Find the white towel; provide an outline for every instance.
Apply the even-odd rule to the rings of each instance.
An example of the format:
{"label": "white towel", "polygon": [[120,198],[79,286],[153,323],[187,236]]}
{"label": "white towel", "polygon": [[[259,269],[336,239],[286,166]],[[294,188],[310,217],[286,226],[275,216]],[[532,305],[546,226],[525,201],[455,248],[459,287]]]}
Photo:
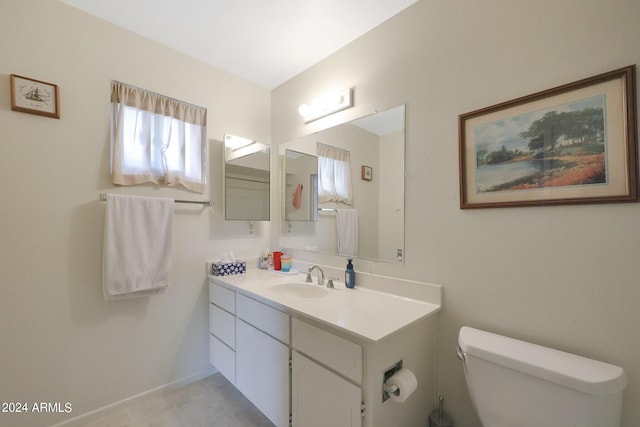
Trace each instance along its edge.
{"label": "white towel", "polygon": [[106,301],[136,297],[163,292],[170,285],[169,278],[171,263],[172,230],[173,224],[173,199],[142,197],[113,194],[107,194],[104,236],[103,263],[103,292]]}
{"label": "white towel", "polygon": [[338,254],[344,256],[357,256],[358,248],[358,211],[355,209],[336,209],[336,220],[337,238]]}

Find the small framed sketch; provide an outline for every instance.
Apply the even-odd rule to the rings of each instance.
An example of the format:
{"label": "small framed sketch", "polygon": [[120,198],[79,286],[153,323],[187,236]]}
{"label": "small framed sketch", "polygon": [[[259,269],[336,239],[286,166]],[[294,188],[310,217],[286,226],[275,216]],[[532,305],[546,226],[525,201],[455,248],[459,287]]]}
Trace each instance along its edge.
{"label": "small framed sketch", "polygon": [[25,77],[12,74],[10,76],[11,108],[13,110],[55,118],[60,118],[59,105],[59,95],[58,86],[54,84]]}
{"label": "small framed sketch", "polygon": [[371,181],[372,179],[372,167],[371,167],[363,165],[361,167],[361,179],[367,181]]}

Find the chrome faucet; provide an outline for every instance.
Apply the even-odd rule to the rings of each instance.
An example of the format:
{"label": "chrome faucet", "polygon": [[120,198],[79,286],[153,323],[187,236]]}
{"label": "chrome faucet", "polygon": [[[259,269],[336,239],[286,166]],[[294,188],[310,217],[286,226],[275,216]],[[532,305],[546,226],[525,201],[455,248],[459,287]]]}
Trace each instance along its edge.
{"label": "chrome faucet", "polygon": [[306,282],[312,283],[312,273],[314,269],[318,270],[320,274],[318,278],[318,285],[323,286],[324,284],[324,273],[322,269],[318,266],[316,265],[312,265],[307,272]]}

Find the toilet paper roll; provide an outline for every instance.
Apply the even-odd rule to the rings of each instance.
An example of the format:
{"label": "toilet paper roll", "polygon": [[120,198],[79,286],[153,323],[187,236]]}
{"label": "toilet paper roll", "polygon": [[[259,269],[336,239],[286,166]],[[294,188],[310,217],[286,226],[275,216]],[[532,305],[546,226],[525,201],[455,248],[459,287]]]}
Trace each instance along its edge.
{"label": "toilet paper roll", "polygon": [[417,380],[413,372],[405,368],[401,368],[385,382],[389,386],[397,385],[399,393],[390,393],[390,398],[395,401],[401,403],[410,397],[417,388]]}

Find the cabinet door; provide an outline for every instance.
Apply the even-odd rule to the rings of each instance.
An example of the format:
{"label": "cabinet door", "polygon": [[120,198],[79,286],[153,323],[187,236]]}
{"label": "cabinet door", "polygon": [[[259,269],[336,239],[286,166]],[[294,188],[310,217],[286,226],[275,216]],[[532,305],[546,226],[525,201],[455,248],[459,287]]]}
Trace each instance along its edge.
{"label": "cabinet door", "polygon": [[361,427],[362,423],[361,409],[362,395],[361,388],[351,383],[297,352],[293,351],[292,356],[292,415],[293,427]]}
{"label": "cabinet door", "polygon": [[289,351],[288,347],[243,321],[238,319],[236,325],[236,387],[261,411],[278,427],[289,427]]}

